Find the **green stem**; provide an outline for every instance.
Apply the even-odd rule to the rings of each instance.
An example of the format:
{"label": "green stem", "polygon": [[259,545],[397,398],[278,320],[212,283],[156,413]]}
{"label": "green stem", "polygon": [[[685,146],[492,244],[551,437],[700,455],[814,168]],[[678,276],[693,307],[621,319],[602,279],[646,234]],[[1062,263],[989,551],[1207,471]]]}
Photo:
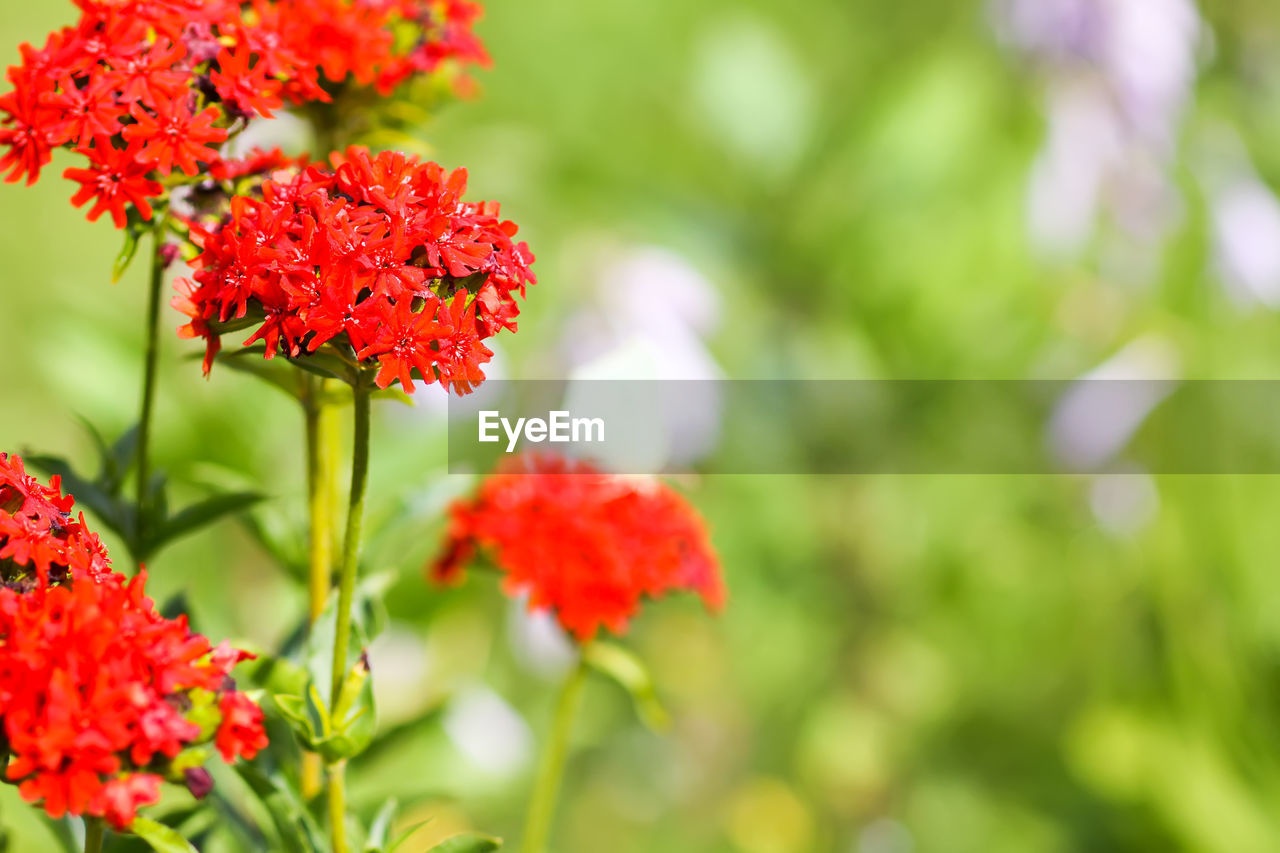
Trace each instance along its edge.
{"label": "green stem", "polygon": [[523,853],[544,853],[549,838],[561,781],[568,755],[570,735],[588,670],[584,654],[562,688],[557,704],[550,737],[543,753],[530,802],[521,849]]}
{"label": "green stem", "polygon": [[147,309],[144,378],[137,435],[136,457],[138,462],[136,488],[135,546],[140,552],[144,546],[142,539],[144,518],[148,501],[148,485],[151,474],[150,467],[150,437],[155,395],[159,340],[159,323],[161,290],[163,281],[164,265],[161,253],[164,242],[162,224],[155,228]]}
{"label": "green stem", "polygon": [[[308,556],[308,610],[310,622],[314,624],[323,611],[331,588],[333,564],[333,526],[337,461],[335,410],[326,400],[327,381],[305,372],[302,376],[302,403],[305,421],[307,484],[309,527]],[[323,763],[319,755],[308,752],[303,755],[301,774],[301,791],[307,802],[320,794],[324,787]]]}
{"label": "green stem", "polygon": [[344,680],[346,676],[353,602],[357,575],[365,496],[368,474],[370,419],[370,391],[361,380],[353,390],[354,404],[354,430],[351,477],[347,518],[340,575],[331,687],[331,707],[336,707]]}
{"label": "green stem", "polygon": [[105,826],[102,818],[88,817],[85,821],[85,832],[84,853],[101,853],[105,836]]}
{"label": "green stem", "polygon": [[[368,475],[370,420],[370,390],[361,378],[353,387],[354,429],[351,482],[339,586],[330,700],[330,709],[337,709],[347,672],[347,659],[350,641],[353,602],[357,575],[364,504]],[[330,819],[334,853],[348,853],[345,826],[345,761],[330,766],[329,779]]]}
{"label": "green stem", "polygon": [[350,853],[346,835],[345,760],[329,766],[328,793],[329,809],[331,828],[333,853]]}
{"label": "green stem", "polygon": [[333,564],[333,497],[336,468],[336,447],[331,434],[337,430],[332,415],[334,409],[323,400],[327,390],[326,380],[307,374],[304,407],[306,434],[308,508],[309,512],[308,581],[310,621],[314,623],[324,609],[331,585]]}

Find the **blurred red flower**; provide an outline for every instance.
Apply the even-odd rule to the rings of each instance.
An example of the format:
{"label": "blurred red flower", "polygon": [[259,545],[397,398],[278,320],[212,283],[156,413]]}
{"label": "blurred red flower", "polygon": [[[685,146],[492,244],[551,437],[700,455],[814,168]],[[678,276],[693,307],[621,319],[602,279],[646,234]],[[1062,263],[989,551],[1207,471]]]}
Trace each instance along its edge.
{"label": "blurred red flower", "polygon": [[621,634],[644,600],[682,589],[698,593],[710,609],[720,608],[726,596],[719,565],[700,516],[682,497],[659,481],[606,474],[586,463],[537,454],[515,459],[483,482],[476,497],[453,504],[444,548],[429,570],[439,582],[455,581],[473,559],[482,558],[504,573],[504,588],[511,594],[528,594],[530,609],[550,609],[562,626],[580,640],[589,640],[602,628]]}

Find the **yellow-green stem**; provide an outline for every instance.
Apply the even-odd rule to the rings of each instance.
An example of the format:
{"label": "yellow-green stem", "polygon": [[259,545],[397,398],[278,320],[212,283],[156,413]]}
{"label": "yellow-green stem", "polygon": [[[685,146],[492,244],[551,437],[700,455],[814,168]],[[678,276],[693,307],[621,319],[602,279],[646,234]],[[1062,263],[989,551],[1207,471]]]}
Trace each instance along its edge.
{"label": "yellow-green stem", "polygon": [[150,475],[150,438],[155,396],[159,341],[159,321],[161,292],[165,264],[162,256],[163,242],[163,224],[158,224],[153,234],[153,243],[147,308],[144,377],[137,435],[136,453],[137,465],[135,533],[136,545],[142,547],[143,520],[147,504]]}
{"label": "yellow-green stem", "polygon": [[333,408],[326,401],[327,381],[318,377],[307,375],[304,408],[306,425],[307,485],[309,516],[308,581],[309,617],[313,624],[324,608],[331,586],[333,563],[333,498],[337,469],[336,448],[333,435],[336,431]]}
{"label": "yellow-green stem", "polygon": [[561,689],[555,712],[550,737],[544,749],[530,801],[523,838],[522,853],[545,853],[555,813],[556,804],[566,762],[568,757],[570,737],[588,668],[584,654]]}
{"label": "yellow-green stem", "polygon": [[[312,625],[319,618],[327,601],[332,581],[334,541],[333,525],[336,482],[337,454],[335,408],[327,402],[328,381],[310,374],[303,374],[302,403],[305,418],[308,510],[309,523],[308,542],[308,612]],[[308,801],[320,794],[324,785],[324,767],[319,754],[304,753],[301,771],[301,792]]]}
{"label": "yellow-green stem", "polygon": [[85,832],[84,853],[101,853],[105,836],[105,827],[102,818],[88,817],[85,820]]}
{"label": "yellow-green stem", "polygon": [[[330,701],[329,708],[336,708],[346,676],[355,588],[357,577],[365,495],[368,476],[370,421],[370,390],[361,379],[353,388],[354,424],[351,482],[339,584]],[[334,853],[347,853],[345,823],[344,763],[340,762],[330,767],[329,785],[330,819]]]}
{"label": "yellow-green stem", "polygon": [[346,675],[354,595],[357,578],[364,505],[368,474],[370,415],[370,390],[361,382],[353,389],[354,423],[351,482],[341,564],[330,699],[330,707],[336,707]]}
{"label": "yellow-green stem", "polygon": [[350,853],[346,833],[345,760],[334,764],[329,767],[328,789],[329,812],[330,816],[332,847],[333,853]]}

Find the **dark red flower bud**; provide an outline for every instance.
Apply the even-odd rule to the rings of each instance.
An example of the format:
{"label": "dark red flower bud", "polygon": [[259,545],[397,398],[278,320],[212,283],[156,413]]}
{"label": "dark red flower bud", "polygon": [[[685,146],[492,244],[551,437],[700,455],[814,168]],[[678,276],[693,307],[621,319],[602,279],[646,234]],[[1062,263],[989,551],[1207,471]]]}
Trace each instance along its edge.
{"label": "dark red flower bud", "polygon": [[190,793],[198,800],[205,798],[214,789],[214,781],[209,771],[202,767],[189,768],[184,771],[184,782]]}

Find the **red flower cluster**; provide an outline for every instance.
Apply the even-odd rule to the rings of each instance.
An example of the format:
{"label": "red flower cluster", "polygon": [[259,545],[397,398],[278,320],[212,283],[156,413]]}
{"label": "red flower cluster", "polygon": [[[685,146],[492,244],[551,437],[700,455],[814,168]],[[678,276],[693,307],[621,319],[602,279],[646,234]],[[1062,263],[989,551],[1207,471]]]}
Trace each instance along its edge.
{"label": "red flower cluster", "polygon": [[[255,22],[256,38],[270,48],[278,44],[283,50],[305,60],[308,74],[318,72],[327,81],[338,84],[349,77],[362,86],[373,86],[384,96],[413,75],[435,73],[444,63],[488,65],[490,59],[482,43],[471,31],[483,8],[470,0],[253,0],[249,17]],[[303,90],[301,100],[316,99],[316,92]]]}
{"label": "red flower cluster", "polygon": [[[86,527],[82,513],[74,520],[69,516],[74,504],[72,497],[61,495],[60,478],[55,476],[47,487],[26,473],[21,458],[0,454],[0,571],[7,586],[25,590],[63,581],[72,573],[96,580],[111,574],[107,553],[98,536]],[[15,567],[28,567],[26,571],[15,572]]]}
{"label": "red flower cluster", "polygon": [[195,763],[189,748],[212,740],[227,761],[251,757],[266,745],[261,710],[233,687],[228,674],[246,654],[224,645],[214,648],[205,637],[190,632],[184,616],[172,621],[161,616],[144,593],[145,575],[129,581],[111,570],[98,538],[69,516],[73,499],[62,495],[56,479],[46,488],[25,474],[21,459],[0,454],[0,722],[10,758],[4,775],[28,802],[40,803],[52,818],[68,814],[102,816],[118,829],[128,826],[139,807],[159,801],[162,778],[182,780]]}
{"label": "red flower cluster", "polygon": [[516,330],[517,301],[535,280],[529,247],[512,241],[518,226],[500,219],[498,203],[462,201],[467,175],[462,169],[449,174],[436,164],[388,151],[372,158],[365,149],[354,148],[332,158],[334,170],[311,166],[291,172],[281,171],[261,185],[261,197],[236,196],[226,219],[209,232],[192,222],[192,237],[204,251],[193,261],[195,282],[180,282],[174,305],[192,319],[179,334],[207,339],[206,374],[219,348],[221,331],[232,321],[261,321],[245,345],[263,340],[267,359],[280,351],[296,359],[330,344],[346,362],[377,369],[376,384],[383,389],[398,380],[408,393],[414,390],[413,374],[464,394],[485,378],[481,367],[493,354],[482,342],[502,329]]}
{"label": "red flower cluster", "polygon": [[90,165],[64,172],[82,186],[72,200],[79,207],[93,200],[90,221],[108,212],[118,228],[126,226],[131,208],[144,221],[153,216],[153,200],[165,194],[165,179],[176,169],[190,176],[219,162],[218,146],[254,115],[269,116],[284,105],[328,100],[348,80],[386,92],[415,74],[434,72],[449,59],[457,63],[488,62],[483,47],[470,30],[481,8],[468,0],[132,0],[76,0],[83,11],[79,24],[52,33],[42,49],[22,45],[23,62],[7,71],[14,89],[0,98],[0,171],[8,181],[35,181],[56,147],[66,146],[87,157]]}
{"label": "red flower cluster", "polygon": [[505,573],[504,587],[513,594],[528,593],[531,609],[552,609],[561,625],[581,640],[591,639],[601,627],[621,634],[644,599],[683,589],[699,592],[709,608],[719,608],[726,597],[719,566],[701,519],[682,497],[660,483],[605,474],[589,465],[548,456],[520,457],[484,481],[476,498],[454,504],[444,550],[431,567],[433,578],[444,583],[458,578],[469,561],[479,554]]}

